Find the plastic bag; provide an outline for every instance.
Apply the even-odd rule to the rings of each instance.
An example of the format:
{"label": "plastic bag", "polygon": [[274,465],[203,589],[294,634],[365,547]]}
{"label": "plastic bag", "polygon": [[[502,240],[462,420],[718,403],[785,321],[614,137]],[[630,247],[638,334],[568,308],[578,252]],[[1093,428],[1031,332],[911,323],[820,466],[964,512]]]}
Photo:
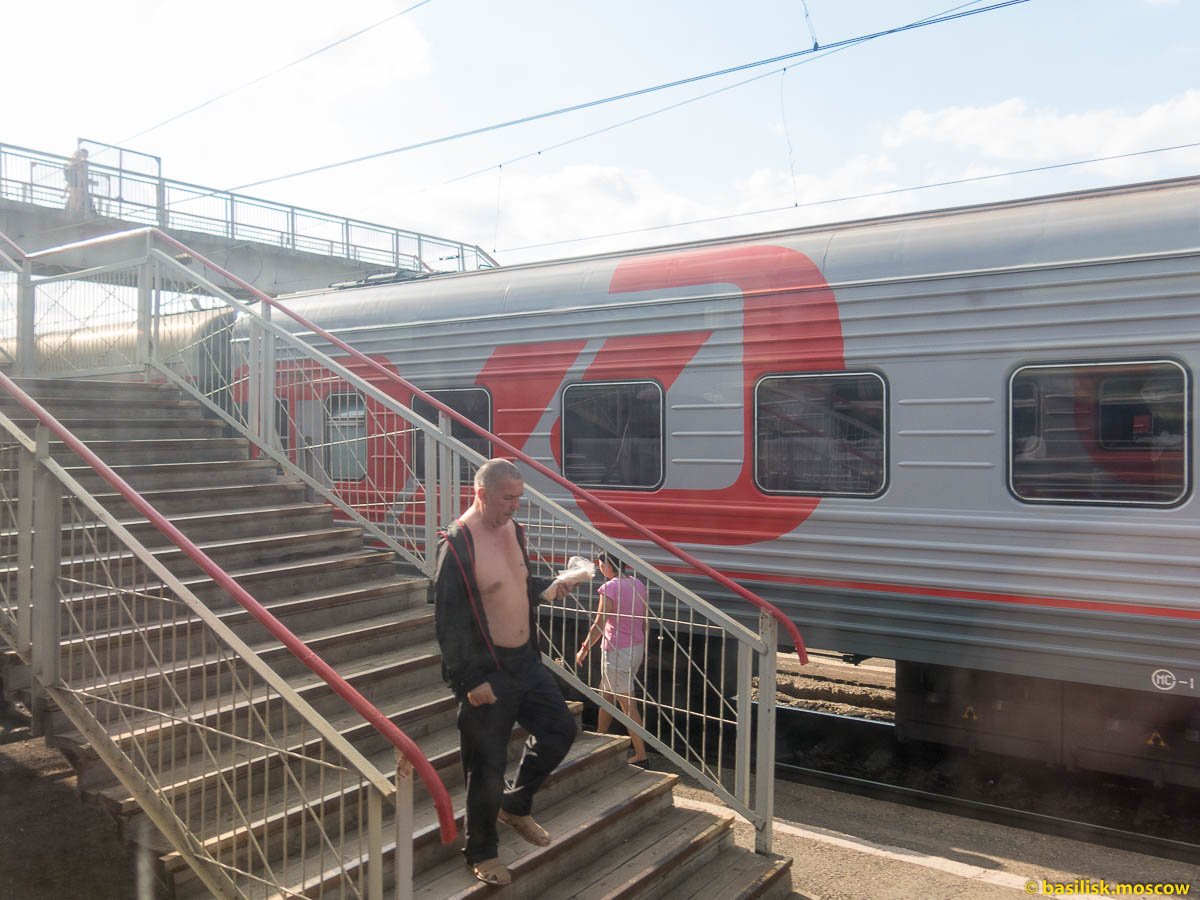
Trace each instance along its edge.
{"label": "plastic bag", "polygon": [[553,600],[559,585],[564,584],[571,587],[592,579],[595,575],[595,566],[591,561],[579,556],[569,557],[566,568],[560,571],[553,582],[542,594],[542,598],[546,600]]}

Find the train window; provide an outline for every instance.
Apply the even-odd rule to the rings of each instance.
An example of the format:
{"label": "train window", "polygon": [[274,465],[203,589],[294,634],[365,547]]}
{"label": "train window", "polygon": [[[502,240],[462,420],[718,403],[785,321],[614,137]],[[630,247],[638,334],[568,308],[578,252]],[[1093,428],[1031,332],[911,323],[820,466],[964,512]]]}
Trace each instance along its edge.
{"label": "train window", "polygon": [[[426,391],[429,395],[487,430],[491,431],[491,397],[483,387],[462,389],[432,390]],[[478,452],[486,458],[490,458],[491,443],[457,422],[451,422],[451,435]],[[425,475],[425,442],[420,434],[414,436],[413,471],[418,479],[423,479]],[[418,397],[413,397],[412,409],[419,415],[436,424],[438,420],[438,411],[429,403]],[[463,471],[470,467],[464,460]]]}
{"label": "train window", "polygon": [[663,479],[663,394],[661,386],[653,381],[614,383],[585,383],[570,385],[563,392],[562,442],[565,477],[581,486],[610,488],[653,489],[659,487]]}
{"label": "train window", "polygon": [[1170,505],[1181,501],[1190,489],[1189,454],[1190,385],[1187,370],[1171,360],[1123,363],[1029,366],[1015,372],[1010,381],[1010,485],[1014,495],[1025,501],[1155,505]]}
{"label": "train window", "polygon": [[325,463],[327,476],[333,481],[360,481],[366,478],[367,443],[367,426],[366,405],[363,397],[357,393],[330,395],[326,401],[325,440]]}
{"label": "train window", "polygon": [[820,375],[790,375],[765,377],[757,384],[755,395],[755,472],[757,486],[764,492],[868,497],[880,495],[886,483],[886,384],[876,373],[840,373]]}

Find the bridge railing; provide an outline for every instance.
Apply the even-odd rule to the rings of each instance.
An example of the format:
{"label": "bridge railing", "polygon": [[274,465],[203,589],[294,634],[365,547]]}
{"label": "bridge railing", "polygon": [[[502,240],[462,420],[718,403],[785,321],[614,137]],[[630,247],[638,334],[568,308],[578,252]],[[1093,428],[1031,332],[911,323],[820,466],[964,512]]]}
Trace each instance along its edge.
{"label": "bridge railing", "polygon": [[[433,575],[438,532],[471,504],[473,472],[491,455],[509,456],[524,466],[527,484],[523,508],[531,560],[538,573],[551,576],[574,555],[593,560],[605,552],[645,588],[648,599],[647,621],[639,625],[648,637],[630,698],[599,692],[588,660],[576,656],[600,603],[599,579],[579,585],[568,600],[544,611],[540,635],[546,662],[573,688],[596,703],[754,822],[758,848],[766,853],[771,844],[777,628],[783,627],[803,659],[804,645],[793,623],[775,608],[404,380],[389,366],[368,357],[154,229],[96,240],[128,247],[129,259],[83,275],[96,283],[80,286],[81,298],[66,298],[58,281],[47,277],[35,290],[53,289],[56,306],[107,319],[98,307],[137,307],[123,332],[110,330],[99,354],[88,359],[85,370],[149,375],[178,385],[251,440],[259,450],[420,571]],[[574,503],[637,534],[638,544],[668,565],[693,573],[692,582],[740,598],[760,611],[758,629],[745,626],[666,573],[662,566],[617,542],[545,494],[548,489],[566,491]],[[38,336],[38,367],[67,375],[73,354],[54,352],[69,341]],[[258,303],[241,302],[216,286],[225,278],[240,284]],[[30,256],[49,263],[59,248]],[[194,257],[187,268],[175,259],[182,251]],[[272,319],[291,317],[290,331]]]}
{"label": "bridge railing", "polygon": [[[181,182],[102,162],[102,152],[88,161],[89,197],[94,214],[134,223],[267,244],[280,248],[332,256],[385,267],[418,271],[468,271],[497,265],[481,247],[446,238],[391,227]],[[0,199],[54,208],[66,208],[69,200],[65,174],[67,157],[0,143]]]}

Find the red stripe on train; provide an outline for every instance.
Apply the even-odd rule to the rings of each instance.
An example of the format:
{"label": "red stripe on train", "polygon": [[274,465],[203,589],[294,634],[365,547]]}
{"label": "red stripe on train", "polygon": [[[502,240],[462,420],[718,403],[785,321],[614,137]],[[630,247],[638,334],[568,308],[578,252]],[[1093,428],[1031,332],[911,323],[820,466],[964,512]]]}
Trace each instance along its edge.
{"label": "red stripe on train", "polygon": [[[727,570],[720,569],[728,577],[740,581],[864,591],[878,593],[977,601],[1057,609],[1078,610],[1188,620],[1200,620],[1200,609],[1181,609],[1157,606],[1145,606],[1134,604],[972,591],[953,589],[831,579],[822,579]],[[678,566],[663,566],[663,571],[673,574],[688,574],[689,570]]]}

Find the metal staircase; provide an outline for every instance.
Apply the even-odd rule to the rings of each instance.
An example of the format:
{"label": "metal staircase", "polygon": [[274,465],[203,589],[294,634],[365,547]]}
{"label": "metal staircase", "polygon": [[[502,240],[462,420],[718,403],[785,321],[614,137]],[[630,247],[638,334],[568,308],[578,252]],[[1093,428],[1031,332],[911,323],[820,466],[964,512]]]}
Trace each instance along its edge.
{"label": "metal staircase", "polygon": [[[457,515],[476,454],[449,438],[448,412],[437,426],[390,404],[373,412],[396,435],[426,434],[424,489],[388,518],[362,513],[362,495],[338,495],[326,455],[281,450],[278,432],[264,435],[263,393],[275,387],[247,375],[240,406],[220,401],[240,392],[226,382],[204,391],[177,358],[161,356],[135,366],[172,384],[0,377],[0,638],[10,646],[0,665],[5,689],[34,708],[37,729],[75,764],[81,791],[110,811],[127,840],[153,849],[166,896],[464,896],[494,889],[475,882],[450,838],[465,806],[452,696],[443,684],[426,593],[431,524]],[[502,835],[501,856],[512,862],[511,896],[783,896],[790,892],[790,861],[769,853],[771,747],[763,746],[770,706],[752,722],[749,700],[754,653],[765,652],[761,671],[773,675],[775,638],[748,634],[653,568],[532,491],[526,514],[535,566],[551,567],[573,553],[618,552],[651,587],[658,628],[682,679],[699,679],[714,708],[692,709],[645,684],[648,742],[756,822],[759,854],[733,846],[732,815],[716,816],[672,807],[674,777],[625,765],[627,738],[584,734],[539,795],[538,816],[555,839],[544,849]],[[388,396],[371,381],[282,335],[278,346],[247,351],[261,360],[305,353],[304,378],[350,385],[369,398]],[[547,661],[561,660],[596,598],[580,591],[579,609],[560,609],[542,622]],[[688,634],[728,634],[731,677],[714,677],[686,653]],[[594,697],[585,679],[559,663],[554,671],[579,692]],[[752,788],[749,762],[756,727],[759,782]]]}

